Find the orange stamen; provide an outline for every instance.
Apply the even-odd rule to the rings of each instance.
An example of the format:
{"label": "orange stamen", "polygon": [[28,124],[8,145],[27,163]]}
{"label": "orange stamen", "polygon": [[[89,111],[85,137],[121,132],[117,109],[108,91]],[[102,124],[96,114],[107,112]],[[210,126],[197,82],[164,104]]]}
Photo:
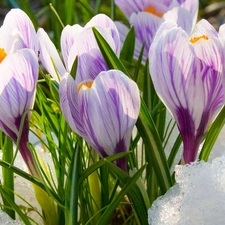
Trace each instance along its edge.
{"label": "orange stamen", "polygon": [[204,35],[197,37],[195,37],[191,38],[190,41],[192,44],[196,43],[198,41],[203,38],[203,39],[208,40],[208,36]]}
{"label": "orange stamen", "polygon": [[157,12],[155,7],[153,6],[149,6],[151,7],[146,8],[144,11],[152,14],[156,16],[161,18],[163,15],[162,13]]}
{"label": "orange stamen", "polygon": [[78,85],[77,89],[79,92],[80,90],[83,86],[89,88],[91,88],[93,83],[93,81],[91,81],[87,83],[83,83],[79,84],[79,87]]}
{"label": "orange stamen", "polygon": [[7,54],[4,49],[5,48],[0,48],[0,64],[2,62],[7,55]]}

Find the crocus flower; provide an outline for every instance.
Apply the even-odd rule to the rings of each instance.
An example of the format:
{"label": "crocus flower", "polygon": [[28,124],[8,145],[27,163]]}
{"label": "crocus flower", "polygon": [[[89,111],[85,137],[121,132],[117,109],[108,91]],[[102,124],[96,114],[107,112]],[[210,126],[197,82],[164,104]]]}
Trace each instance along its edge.
{"label": "crocus flower", "polygon": [[214,28],[205,20],[202,20],[197,23],[193,32],[190,36],[181,28],[174,23],[169,21],[162,24],[158,31],[152,44],[149,52],[150,72],[156,91],[161,99],[172,113],[176,121],[183,140],[183,145],[184,149],[183,156],[185,163],[190,163],[196,159],[197,153],[204,134],[205,134],[209,125],[215,117],[223,105],[224,101],[223,81],[224,71],[224,52],[220,37]]}
{"label": "crocus flower", "polygon": [[[61,50],[63,61],[63,63],[54,45],[49,38],[46,32],[42,29],[38,29],[38,36],[40,48],[40,59],[42,63],[45,68],[55,80],[59,82],[60,80],[66,72],[70,73],[76,56],[80,56],[78,58],[79,62],[77,66],[88,63],[91,64],[95,61],[94,57],[101,58],[102,60],[102,64],[99,59],[98,62],[101,63],[102,70],[107,70],[107,69],[102,56],[100,53],[98,46],[92,31],[92,27],[94,27],[102,34],[105,39],[110,45],[118,56],[120,49],[120,43],[119,34],[117,29],[113,21],[107,16],[102,14],[99,14],[94,17],[83,27],[77,24],[72,26],[68,25],[63,29],[61,36]],[[91,74],[84,71],[79,74],[84,74],[81,76],[85,76],[85,74]],[[78,70],[82,69],[85,70],[85,67],[78,67]],[[93,69],[98,67],[93,66]],[[98,74],[101,71],[97,71]]]}
{"label": "crocus flower", "polygon": [[38,56],[38,46],[37,35],[34,27],[31,21],[27,15],[26,13],[19,9],[11,9],[6,15],[4,19],[3,24],[0,29],[0,51],[4,52],[7,54],[14,52],[15,52],[20,49],[27,48],[32,49]]}
{"label": "crocus flower", "polygon": [[[34,101],[35,94],[35,90],[38,77],[38,60],[33,50],[27,49],[23,49],[5,56],[0,63],[0,103],[1,107],[0,114],[0,129],[7,135],[16,143],[19,136],[19,131],[21,124],[23,114],[28,110],[32,109]],[[31,153],[27,147],[29,127],[28,121],[30,112],[28,113],[25,120],[20,141],[19,148],[21,154],[26,163],[31,174],[37,177],[37,173]]]}
{"label": "crocus flower", "polygon": [[[138,87],[133,81],[120,71],[114,70],[100,72],[94,80],[84,80],[83,82],[79,83],[68,74],[66,74],[60,83],[59,89],[60,93],[60,103],[62,111],[68,123],[72,129],[86,140],[89,145],[99,152],[99,154],[103,157],[128,150],[132,131],[138,116],[140,108],[140,99]],[[117,161],[117,165],[122,169],[126,171],[126,159],[124,158]]]}
{"label": "crocus flower", "polygon": [[[134,57],[138,59],[142,45],[144,44],[143,62],[145,62],[148,56],[148,52],[156,32],[161,24],[165,21],[171,20],[175,22],[184,29],[187,33],[191,32],[193,27],[196,22],[198,9],[199,0],[161,0],[157,1],[153,0],[114,0],[117,5],[124,13],[127,17],[129,21],[130,25],[134,27],[136,34],[136,40]],[[115,22],[120,33],[121,37],[121,42],[123,43],[127,34],[129,30],[126,26],[119,22]]]}

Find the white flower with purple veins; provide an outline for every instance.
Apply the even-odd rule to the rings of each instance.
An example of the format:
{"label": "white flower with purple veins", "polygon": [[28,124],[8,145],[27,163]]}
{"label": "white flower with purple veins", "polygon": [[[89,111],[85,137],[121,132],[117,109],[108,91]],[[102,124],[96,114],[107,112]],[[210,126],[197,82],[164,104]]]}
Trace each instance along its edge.
{"label": "white flower with purple veins", "polygon": [[3,22],[3,24],[0,29],[0,49],[1,53],[5,52],[5,54],[7,54],[15,52],[20,49],[27,48],[31,49],[35,51],[36,55],[38,55],[38,46],[37,35],[34,27],[30,19],[27,15],[26,13],[19,9],[12,9],[7,13]]}
{"label": "white flower with purple veins", "polygon": [[[86,140],[88,144],[98,151],[101,156],[105,157],[116,153],[128,151],[129,147],[132,131],[138,117],[140,108],[140,96],[137,84],[120,71],[114,70],[100,72],[99,75],[93,80],[85,80],[79,84],[68,74],[66,74],[60,83],[59,89],[60,93],[60,102],[62,111],[68,123],[72,129]],[[126,159],[123,158],[117,161],[117,165],[122,169],[126,171]]]}
{"label": "white flower with purple veins", "polygon": [[[27,49],[22,49],[14,53],[7,55],[2,60],[0,64],[0,103],[1,107],[0,114],[0,129],[7,135],[16,143],[18,138],[20,128],[23,114],[28,110],[32,109],[34,102],[36,86],[38,77],[38,60],[33,50]],[[28,121],[30,112],[28,113],[25,120],[20,141],[19,148],[22,156],[27,164],[30,171],[33,175],[37,175],[35,167],[33,163],[31,152],[27,148],[26,144],[28,141],[29,123]]]}
{"label": "white flower with purple veins", "polygon": [[[42,63],[45,68],[55,80],[59,82],[60,80],[66,72],[70,73],[74,62],[78,55],[78,66],[77,70],[82,70],[79,74],[83,77],[91,73],[93,77],[102,70],[106,70],[108,69],[104,61],[99,49],[92,30],[92,27],[95,27],[101,34],[109,44],[118,56],[119,55],[120,47],[120,43],[119,34],[117,29],[113,21],[107,16],[102,14],[99,14],[94,17],[83,27],[77,24],[72,26],[68,25],[63,29],[61,36],[61,50],[63,61],[63,63],[54,45],[49,38],[46,32],[42,29],[38,29],[38,36],[40,48],[40,59]],[[86,65],[81,67],[79,65],[90,64],[94,67],[91,67],[92,71],[88,71],[85,69]],[[96,60],[96,56],[98,64],[97,67],[95,66]],[[95,68],[97,69],[101,67],[101,70],[95,71]]]}
{"label": "white flower with purple veins", "polygon": [[160,27],[151,46],[149,53],[150,72],[156,91],[162,100],[171,112],[176,120],[183,140],[184,149],[183,156],[185,163],[190,163],[196,159],[197,153],[204,134],[206,133],[208,127],[224,104],[224,86],[223,88],[225,70],[224,67],[224,51],[220,37],[221,36],[206,20],[202,20],[197,23],[191,36],[173,22],[168,21],[163,23]]}
{"label": "white flower with purple veins", "polygon": [[[148,52],[156,32],[161,24],[165,21],[171,20],[177,23],[181,27],[188,33],[190,33],[197,19],[199,0],[157,0],[115,0],[116,5],[122,10],[127,17],[130,23],[130,26],[134,27],[136,34],[136,39],[134,56],[136,59],[138,58],[143,44],[144,44],[143,60],[144,64],[148,56]],[[120,33],[121,39],[122,44],[129,30],[126,26],[119,22],[115,22],[116,25]]]}

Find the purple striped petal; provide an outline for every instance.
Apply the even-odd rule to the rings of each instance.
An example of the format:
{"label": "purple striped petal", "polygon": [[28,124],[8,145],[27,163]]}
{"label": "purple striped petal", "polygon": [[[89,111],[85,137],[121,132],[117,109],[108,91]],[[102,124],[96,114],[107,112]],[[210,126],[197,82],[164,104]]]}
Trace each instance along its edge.
{"label": "purple striped petal", "polygon": [[25,48],[29,48],[35,51],[36,54],[38,54],[38,45],[36,32],[34,27],[30,19],[27,15],[26,13],[19,9],[11,9],[7,14],[5,17],[2,27],[4,27],[9,37],[12,36],[19,35],[23,41],[24,46],[22,47]]}
{"label": "purple striped petal", "polygon": [[181,7],[182,7],[188,10],[192,15],[192,17],[195,25],[197,19],[199,6],[199,0],[177,0],[177,1]]}
{"label": "purple striped petal", "polygon": [[15,134],[17,137],[19,129],[22,115],[27,109],[32,109],[34,101],[35,91],[37,81],[38,77],[38,60],[36,56],[32,50],[24,49],[20,50],[16,53],[9,54],[2,62],[0,65],[1,80],[0,85],[0,103],[1,107],[0,114],[0,126],[3,131],[10,136],[15,142]]}
{"label": "purple striped petal", "polygon": [[164,13],[168,10],[165,10],[171,5],[172,1],[173,0],[161,0],[157,1],[153,0],[115,0],[116,5],[120,8],[123,13],[129,18],[132,14],[133,13],[143,12],[148,8],[152,6],[156,8],[158,12],[163,13]]}
{"label": "purple striped petal", "polygon": [[77,69],[76,78],[77,83],[79,83],[85,80],[89,79],[94,80],[98,75],[101,71],[107,71],[108,69],[108,67],[105,62],[102,55],[101,54],[98,49],[93,49],[86,53],[85,53],[79,56],[78,61],[78,65]]}
{"label": "purple striped petal", "polygon": [[[101,54],[97,43],[93,33],[92,28],[86,28],[83,32],[82,31],[76,40],[76,42],[71,48],[71,49],[68,60],[69,70],[71,70],[73,64],[76,57],[77,55],[78,57],[78,65],[77,74],[76,76],[80,83],[82,80],[89,79],[93,79],[102,71],[108,70],[108,68]],[[101,34],[109,44],[112,48],[114,50],[116,50],[116,45],[113,38],[112,38],[111,34],[112,33],[107,30],[100,27],[96,27]]]}
{"label": "purple striped petal", "polygon": [[80,135],[95,149],[104,157],[119,152],[128,150],[132,130],[136,122],[140,108],[140,102],[139,91],[137,85],[120,71],[112,70],[111,71],[101,72],[94,81],[83,81],[83,83],[93,82],[90,88],[80,84],[80,88],[74,88],[76,84],[69,75],[64,77],[64,78],[60,84],[60,100],[61,108],[66,119],[71,128]]}
{"label": "purple striped petal", "polygon": [[171,22],[166,22],[161,25],[157,33],[149,52],[150,67],[150,71],[155,88],[158,94],[175,118],[182,136],[184,144],[184,159],[187,163],[194,161],[202,138],[206,131],[208,126],[212,121],[222,106],[224,101],[223,84],[224,65],[223,67],[224,55],[220,41],[213,33],[210,26],[204,27],[205,23],[200,22],[197,26],[199,30],[207,29],[206,33],[211,35],[189,37],[186,32]]}
{"label": "purple striped petal", "polygon": [[[75,81],[69,73],[66,73],[63,78],[60,82],[59,87],[60,103],[61,109],[66,119],[68,124],[70,125],[71,129],[78,133],[78,129],[80,130],[82,129],[82,125],[79,120],[79,119],[76,115],[78,115],[78,110],[77,112],[78,105],[77,107],[76,101],[73,100],[77,98],[77,86]],[[75,116],[73,117],[74,114]],[[72,113],[73,111],[73,115]]]}
{"label": "purple striped petal", "polygon": [[[148,56],[149,49],[157,30],[162,22],[162,19],[155,16],[149,13],[144,12],[140,12],[137,14],[132,14],[130,21],[131,26],[134,26],[137,38],[143,45],[144,42],[144,50],[143,57],[143,61],[147,61],[146,60]],[[139,53],[141,49],[142,48],[140,48]]]}
{"label": "purple striped petal", "polygon": [[[131,0],[126,1],[124,0],[116,0],[115,2],[119,8],[123,11],[128,18],[131,26],[134,26],[138,43],[135,47],[135,53],[139,53],[144,42],[145,45],[143,57],[143,62],[145,62],[148,56],[149,49],[157,30],[162,22],[166,20],[170,20],[175,22],[187,32],[187,33],[191,33],[197,18],[198,8],[198,4],[197,0],[195,0],[191,3],[190,1],[186,2],[185,1],[169,0],[154,1],[152,0],[145,1]],[[135,59],[136,57],[140,54],[135,54]],[[137,46],[140,46],[138,51]]]}
{"label": "purple striped petal", "polygon": [[84,30],[84,28],[77,24],[76,24],[72,26],[68,25],[65,27],[64,28],[61,34],[61,41],[60,39],[62,55],[64,60],[65,65],[68,71],[68,59],[69,53],[73,44],[76,43],[76,39],[80,33]]}
{"label": "purple striped petal", "polygon": [[189,34],[191,34],[192,31],[195,24],[193,21],[193,19],[192,15],[189,11],[184,8],[180,7],[175,7],[168,11],[163,15],[163,19],[166,21],[172,21],[178,24],[178,26],[179,26]]}
{"label": "purple striped petal", "polygon": [[197,17],[198,13],[199,1],[197,0],[161,0],[157,1],[153,0],[116,0],[115,2],[116,4],[128,18],[134,13],[143,12],[148,11],[148,8],[154,7],[155,11],[156,12],[162,14],[163,14],[172,9],[175,7],[180,7],[184,8],[191,13],[194,23],[196,22]]}
{"label": "purple striped petal", "polygon": [[[116,54],[119,56],[120,50],[120,40],[119,33],[117,29],[117,28],[112,20],[107,16],[103,14],[99,14],[95,16],[85,25],[85,28],[96,27],[103,28],[103,29],[108,31],[110,35],[113,39],[113,41],[115,46],[116,47],[112,49],[114,49]],[[113,47],[112,44],[111,46]]]}
{"label": "purple striped petal", "polygon": [[44,67],[53,78],[58,82],[59,82],[61,77],[66,73],[66,70],[56,49],[56,48],[45,31],[41,28],[40,28],[37,33],[38,38],[39,42],[39,46],[40,50],[39,55],[40,60]]}
{"label": "purple striped petal", "polygon": [[212,36],[216,38],[218,38],[218,32],[216,30],[207,20],[203,19],[201,20],[196,24],[191,36],[193,37],[198,36],[196,37],[204,35],[208,36]]}
{"label": "purple striped petal", "polygon": [[0,29],[0,48],[4,49],[4,50],[7,54],[15,52],[19,50],[20,49],[26,48],[26,47],[23,40],[21,36],[17,34],[18,35],[9,35],[7,30],[5,26],[4,28],[3,25]]}
{"label": "purple striped petal", "polygon": [[[165,13],[164,14],[162,18],[158,17],[153,14],[145,12],[133,13],[130,18],[130,22],[131,26],[134,26],[136,34],[137,39],[139,43],[145,44],[144,52],[143,57],[143,61],[145,62],[148,56],[149,49],[151,45],[157,31],[159,27],[162,23],[163,22],[167,20],[174,21],[188,33],[191,33],[193,26],[193,20],[190,13],[186,9],[179,7],[177,7],[170,10]],[[135,52],[140,52],[141,48],[140,44],[137,44],[135,50],[139,45],[139,51],[136,50]]]}

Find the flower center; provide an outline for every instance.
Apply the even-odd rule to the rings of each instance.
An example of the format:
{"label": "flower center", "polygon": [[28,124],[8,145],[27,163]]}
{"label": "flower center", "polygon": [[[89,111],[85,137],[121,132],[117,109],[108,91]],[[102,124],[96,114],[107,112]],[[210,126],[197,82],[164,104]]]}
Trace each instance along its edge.
{"label": "flower center", "polygon": [[203,39],[208,40],[208,36],[204,35],[198,37],[194,37],[189,40],[191,41],[190,42],[193,44],[200,40],[201,39]]}
{"label": "flower center", "polygon": [[156,11],[156,7],[152,6],[149,7],[144,10],[144,11],[152,14],[156,16],[161,18],[163,15],[164,14]]}
{"label": "flower center", "polygon": [[4,49],[5,48],[0,48],[0,64],[2,62],[7,55],[7,54]]}
{"label": "flower center", "polygon": [[82,87],[91,88],[93,83],[93,81],[89,81],[91,82],[83,83],[79,84],[77,88],[78,91],[80,91]]}

